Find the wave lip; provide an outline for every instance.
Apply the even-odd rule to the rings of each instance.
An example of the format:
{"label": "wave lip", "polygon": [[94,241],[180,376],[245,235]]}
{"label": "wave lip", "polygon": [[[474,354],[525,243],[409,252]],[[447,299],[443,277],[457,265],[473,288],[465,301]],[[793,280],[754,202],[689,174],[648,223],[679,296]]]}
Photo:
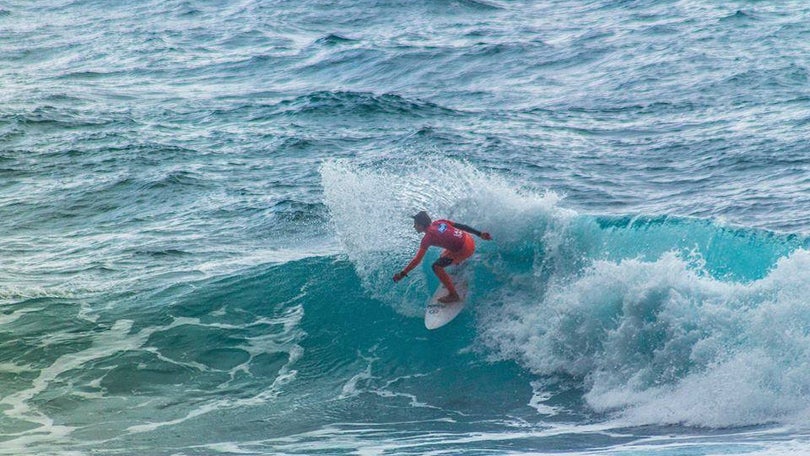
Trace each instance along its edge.
{"label": "wave lip", "polygon": [[279,112],[298,115],[313,114],[344,115],[365,116],[385,114],[424,117],[443,115],[453,115],[455,111],[440,106],[434,103],[408,99],[400,95],[391,93],[379,94],[360,92],[334,91],[319,91],[281,102],[276,108]]}

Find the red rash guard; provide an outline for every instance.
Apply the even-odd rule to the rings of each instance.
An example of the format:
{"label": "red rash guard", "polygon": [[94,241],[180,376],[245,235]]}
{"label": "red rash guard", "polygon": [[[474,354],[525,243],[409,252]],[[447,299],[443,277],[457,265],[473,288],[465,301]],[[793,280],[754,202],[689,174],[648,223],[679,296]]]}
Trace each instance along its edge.
{"label": "red rash guard", "polygon": [[[450,256],[454,260],[454,264],[458,264],[473,253],[475,243],[469,234],[459,229],[454,227],[452,222],[448,220],[438,220],[433,222],[426,230],[422,239],[419,250],[416,255],[403,271],[406,275],[421,262],[427,250],[431,246],[437,246],[445,249],[444,255]],[[458,258],[451,253],[458,252]]]}
{"label": "red rash guard", "polygon": [[464,237],[469,235],[463,231],[454,227],[451,221],[447,220],[436,220],[427,229],[421,242],[420,249],[426,249],[431,246],[437,246],[452,251],[456,251],[461,250],[464,246]]}

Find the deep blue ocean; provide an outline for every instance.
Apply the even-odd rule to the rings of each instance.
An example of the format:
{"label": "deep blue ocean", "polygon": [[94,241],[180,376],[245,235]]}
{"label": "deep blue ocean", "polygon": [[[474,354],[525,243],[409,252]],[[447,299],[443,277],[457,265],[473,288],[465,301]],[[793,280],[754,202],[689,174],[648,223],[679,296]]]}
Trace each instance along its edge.
{"label": "deep blue ocean", "polygon": [[[810,3],[804,1],[590,0],[299,0],[0,0],[0,455],[609,455],[613,456],[810,455]],[[424,306],[438,284],[429,267],[440,251],[436,250],[400,284],[390,280],[415,254],[420,238],[409,217],[421,209],[493,233],[469,261],[470,295],[466,310],[448,326],[429,332],[423,325]]]}

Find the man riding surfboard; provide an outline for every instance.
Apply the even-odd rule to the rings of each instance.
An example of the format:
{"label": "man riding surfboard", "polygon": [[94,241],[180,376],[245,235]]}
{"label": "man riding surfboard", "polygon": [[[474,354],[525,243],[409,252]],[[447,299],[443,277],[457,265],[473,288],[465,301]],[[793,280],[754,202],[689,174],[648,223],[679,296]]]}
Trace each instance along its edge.
{"label": "man riding surfboard", "polygon": [[433,263],[432,269],[449,293],[445,296],[439,299],[440,303],[451,303],[461,300],[452,281],[444,268],[452,264],[456,265],[460,264],[474,253],[475,243],[469,233],[474,234],[484,240],[492,240],[491,235],[487,232],[482,232],[463,224],[444,219],[432,221],[426,211],[421,211],[414,216],[414,229],[420,233],[424,233],[419,249],[409,264],[401,271],[393,276],[394,282],[398,282],[420,263],[430,246],[438,246],[444,249],[440,257]]}

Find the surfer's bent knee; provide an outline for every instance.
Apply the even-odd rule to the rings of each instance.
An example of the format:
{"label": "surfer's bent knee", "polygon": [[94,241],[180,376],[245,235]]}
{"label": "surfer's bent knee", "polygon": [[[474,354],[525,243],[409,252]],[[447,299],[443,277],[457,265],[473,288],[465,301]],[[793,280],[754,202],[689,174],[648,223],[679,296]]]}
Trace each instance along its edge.
{"label": "surfer's bent knee", "polygon": [[434,270],[437,268],[443,268],[452,264],[454,259],[447,257],[442,256],[434,262],[432,266]]}

